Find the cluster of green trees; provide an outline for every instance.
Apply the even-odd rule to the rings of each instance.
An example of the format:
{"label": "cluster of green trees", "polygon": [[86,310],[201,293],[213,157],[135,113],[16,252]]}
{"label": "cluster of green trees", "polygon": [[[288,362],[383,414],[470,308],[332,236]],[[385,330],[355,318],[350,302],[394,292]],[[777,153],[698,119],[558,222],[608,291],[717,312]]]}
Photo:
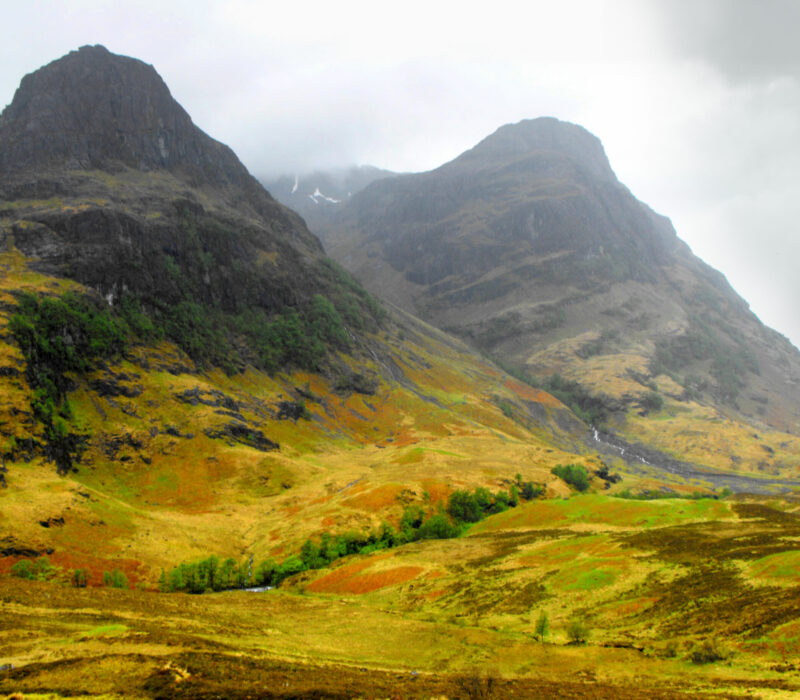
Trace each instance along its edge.
{"label": "cluster of green trees", "polygon": [[350,347],[350,340],[340,313],[330,300],[320,294],[315,294],[308,306],[299,310],[290,308],[281,313],[270,316],[260,309],[248,309],[232,319],[231,328],[245,337],[258,355],[258,362],[261,368],[273,372],[284,366],[291,365],[310,370],[318,370],[331,348],[345,350]]}
{"label": "cluster of green trees", "polygon": [[[87,372],[98,358],[107,358],[121,354],[131,342],[138,340],[150,342],[165,339],[173,341],[199,364],[214,364],[233,370],[235,353],[229,340],[230,335],[242,335],[257,354],[259,367],[272,372],[284,366],[293,365],[306,369],[317,369],[330,349],[349,349],[350,341],[342,316],[332,302],[321,294],[314,295],[308,303],[270,316],[263,309],[251,308],[232,316],[190,300],[147,312],[141,299],[131,295],[124,297],[113,310],[93,298],[69,292],[59,298],[41,297],[27,293],[20,295],[17,311],[10,321],[10,329],[27,361],[27,378],[36,392],[36,416],[47,425],[52,425],[59,410],[64,410],[62,400],[68,386],[66,372]],[[349,319],[359,318],[349,302],[345,306]]]}
{"label": "cluster of green trees", "polygon": [[509,489],[492,493],[482,486],[471,492],[462,490],[453,492],[449,498],[446,507],[433,510],[414,505],[404,510],[397,529],[385,522],[379,529],[366,533],[345,532],[336,536],[326,533],[317,541],[309,539],[302,545],[299,554],[291,555],[279,564],[270,558],[254,566],[249,558],[239,562],[232,558],[223,559],[213,556],[194,562],[182,563],[167,572],[162,572],[159,582],[159,590],[199,593],[257,586],[278,586],[284,579],[303,571],[324,568],[337,559],[354,554],[367,554],[378,550],[394,548],[414,541],[429,539],[447,539],[457,537],[470,525],[493,513],[498,513],[515,506],[522,500],[537,498],[544,490],[542,486],[525,481],[518,475]]}
{"label": "cluster of green trees", "polygon": [[22,559],[16,562],[11,568],[11,574],[16,577],[28,580],[48,581],[57,575],[57,569],[52,565],[47,556],[42,556],[32,560],[28,559]]}
{"label": "cluster of green trees", "polygon": [[201,593],[207,590],[219,591],[228,589],[245,587],[249,585],[263,585],[252,580],[249,571],[249,561],[238,563],[232,558],[221,560],[218,556],[213,555],[200,561],[179,564],[167,573],[162,570],[159,580],[159,591],[183,591],[191,593]]}
{"label": "cluster of green trees", "polygon": [[551,473],[557,476],[563,480],[578,491],[583,492],[589,489],[589,476],[585,468],[581,465],[570,464],[566,465],[559,465],[551,469]]}

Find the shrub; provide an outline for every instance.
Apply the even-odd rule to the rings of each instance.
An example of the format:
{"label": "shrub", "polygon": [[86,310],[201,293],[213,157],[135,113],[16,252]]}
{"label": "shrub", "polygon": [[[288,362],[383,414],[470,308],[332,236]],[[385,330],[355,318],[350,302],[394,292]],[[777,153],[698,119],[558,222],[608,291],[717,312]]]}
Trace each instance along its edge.
{"label": "shrub", "polygon": [[274,582],[274,577],[278,567],[277,563],[272,559],[267,559],[259,564],[255,571],[254,578],[255,585],[260,586],[271,586]]}
{"label": "shrub", "polygon": [[103,577],[103,582],[105,586],[121,589],[128,589],[128,580],[124,573],[120,569],[116,569],[112,572],[104,572]]}
{"label": "shrub", "polygon": [[521,484],[521,495],[524,500],[532,500],[544,493],[544,486],[527,481]]}
{"label": "shrub", "polygon": [[306,566],[301,558],[297,556],[290,556],[279,566],[274,575],[275,584],[281,583],[284,579],[306,570]]}
{"label": "shrub", "polygon": [[11,568],[11,574],[16,577],[29,580],[36,580],[45,581],[50,579],[56,574],[56,570],[45,555],[33,560],[23,559],[15,563]]}
{"label": "shrub", "polygon": [[418,534],[418,539],[447,539],[457,537],[460,533],[460,528],[449,520],[444,513],[437,513],[425,521],[419,529]]}
{"label": "shrub", "polygon": [[579,465],[570,464],[564,466],[560,465],[551,469],[551,473],[561,478],[568,484],[581,492],[586,491],[589,487],[589,480],[588,475],[584,467]]}
{"label": "shrub", "polygon": [[23,559],[15,563],[11,568],[11,574],[16,577],[28,580],[33,580],[36,578],[31,561]]}
{"label": "shrub", "polygon": [[647,413],[660,411],[663,407],[664,403],[663,397],[656,391],[650,391],[639,400],[639,404],[643,411]]}
{"label": "shrub", "polygon": [[472,523],[477,522],[482,519],[483,515],[481,508],[473,495],[465,490],[457,490],[452,493],[448,500],[447,511],[455,520],[467,523]]}
{"label": "shrub", "polygon": [[566,627],[566,631],[570,644],[585,644],[586,640],[590,634],[589,630],[582,620],[576,618],[570,621]]}
{"label": "shrub", "polygon": [[87,586],[88,575],[86,569],[75,569],[72,574],[71,580],[72,586],[81,588]]}
{"label": "shrub", "polygon": [[727,654],[716,640],[704,640],[704,642],[693,650],[690,655],[691,661],[696,664],[702,664],[713,663],[727,658]]}

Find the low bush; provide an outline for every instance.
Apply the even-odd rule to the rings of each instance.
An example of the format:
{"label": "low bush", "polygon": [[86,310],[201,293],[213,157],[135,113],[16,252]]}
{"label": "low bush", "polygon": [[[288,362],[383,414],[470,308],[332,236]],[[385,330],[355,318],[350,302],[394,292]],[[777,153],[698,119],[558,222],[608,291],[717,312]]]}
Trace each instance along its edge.
{"label": "low bush", "polygon": [[584,467],[579,465],[570,464],[568,465],[560,465],[551,469],[551,473],[557,476],[576,489],[581,492],[588,490],[589,486],[589,479],[587,471]]}
{"label": "low bush", "polygon": [[129,585],[126,575],[120,569],[116,569],[112,572],[103,572],[103,583],[105,586],[119,589],[127,589]]}
{"label": "low bush", "polygon": [[693,664],[705,664],[712,663],[727,659],[727,654],[717,641],[718,640],[705,640],[691,652],[690,657]]}
{"label": "low bush", "polygon": [[74,587],[83,588],[87,586],[88,578],[88,572],[84,569],[75,569],[72,574],[71,582]]}
{"label": "low bush", "polygon": [[590,635],[590,631],[583,621],[579,619],[573,619],[568,624],[566,628],[566,633],[570,644],[584,644]]}

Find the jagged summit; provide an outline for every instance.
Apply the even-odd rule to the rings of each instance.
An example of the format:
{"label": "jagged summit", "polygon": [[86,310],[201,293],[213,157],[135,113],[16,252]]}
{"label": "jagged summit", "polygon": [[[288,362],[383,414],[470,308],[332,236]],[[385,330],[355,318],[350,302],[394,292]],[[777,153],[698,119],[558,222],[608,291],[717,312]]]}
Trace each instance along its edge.
{"label": "jagged summit", "polygon": [[85,46],[25,76],[0,121],[0,196],[5,206],[0,222],[0,249],[12,242],[41,271],[75,278],[113,301],[130,292],[154,303],[177,303],[188,298],[228,311],[252,306],[272,312],[304,303],[326,286],[316,267],[321,264],[322,247],[297,214],[276,202],[244,166],[230,148],[203,133],[173,97],[154,67],[134,58],[116,55],[102,46]]}
{"label": "jagged summit", "polygon": [[444,167],[474,167],[476,162],[483,161],[489,163],[526,160],[535,155],[543,166],[549,160],[551,164],[567,159],[580,171],[593,178],[617,182],[600,140],[581,126],[551,117],[540,117],[502,126],[475,146]]}
{"label": "jagged summit", "polygon": [[252,186],[252,178],[231,150],[208,136],[194,125],[188,114],[173,98],[166,84],[152,66],[136,59],[114,54],[101,45],[82,47],[24,77],[11,102],[0,118],[0,175],[14,176],[26,171],[55,167],[70,169],[114,169],[125,166],[141,170],[163,169],[179,173],[193,184]]}

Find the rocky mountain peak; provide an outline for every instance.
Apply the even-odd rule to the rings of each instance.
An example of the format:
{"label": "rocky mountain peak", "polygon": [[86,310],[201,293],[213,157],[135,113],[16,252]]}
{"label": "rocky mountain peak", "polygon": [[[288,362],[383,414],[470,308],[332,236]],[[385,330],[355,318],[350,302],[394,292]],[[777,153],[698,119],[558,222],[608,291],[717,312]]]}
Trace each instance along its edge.
{"label": "rocky mountain peak", "polygon": [[453,165],[473,165],[477,161],[491,162],[527,159],[533,156],[540,160],[555,156],[558,160],[566,158],[578,169],[593,178],[617,182],[600,140],[581,126],[549,117],[541,117],[504,125],[453,161]]}
{"label": "rocky mountain peak", "polygon": [[56,167],[70,169],[114,169],[125,166],[141,170],[164,169],[182,173],[191,184],[249,184],[250,176],[230,149],[212,139],[195,126],[187,113],[173,98],[167,86],[152,66],[137,59],[116,55],[99,45],[82,47],[24,77],[11,102],[0,118],[0,174],[13,176],[23,172]]}

